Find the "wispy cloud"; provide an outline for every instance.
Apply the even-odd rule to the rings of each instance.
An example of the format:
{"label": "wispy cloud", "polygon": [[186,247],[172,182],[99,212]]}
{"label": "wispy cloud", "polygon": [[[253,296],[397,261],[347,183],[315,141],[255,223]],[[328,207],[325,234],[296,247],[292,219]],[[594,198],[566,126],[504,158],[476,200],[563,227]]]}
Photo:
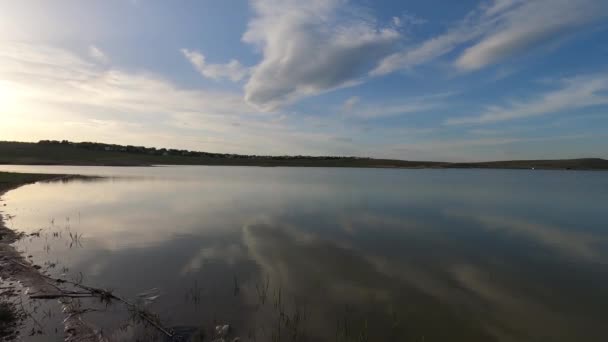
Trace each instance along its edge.
{"label": "wispy cloud", "polygon": [[204,55],[199,52],[186,49],[182,49],[181,52],[190,62],[201,75],[207,78],[216,80],[223,79],[228,79],[234,82],[237,82],[247,77],[250,72],[249,68],[245,67],[238,61],[234,59],[225,64],[208,64]]}
{"label": "wispy cloud", "polygon": [[392,23],[394,27],[404,30],[405,32],[409,32],[413,27],[427,23],[427,20],[412,14],[406,12],[400,16],[392,16]]}
{"label": "wispy cloud", "polygon": [[469,27],[465,24],[461,24],[460,26],[445,34],[432,38],[417,46],[408,48],[406,50],[392,54],[384,58],[370,73],[371,76],[379,76],[388,74],[401,69],[406,69],[427,63],[454,50],[458,45],[468,41],[480,35],[480,30]]}
{"label": "wispy cloud", "polygon": [[533,99],[522,101],[514,101],[507,105],[503,106],[489,106],[482,115],[447,119],[445,123],[449,125],[470,124],[482,124],[552,114],[570,110],[579,109],[588,107],[608,104],[608,74],[603,73],[596,75],[587,75],[564,79],[560,81],[560,88],[540,95],[535,95]]}
{"label": "wispy cloud", "polygon": [[525,53],[532,48],[544,45],[557,39],[569,35],[574,31],[598,19],[608,17],[608,2],[601,0],[535,0],[531,1],[511,0],[504,0],[496,2],[485,11],[485,17],[489,20],[496,20],[498,27],[474,45],[465,50],[455,63],[458,67],[465,70],[475,70],[513,56]]}
{"label": "wispy cloud", "polygon": [[334,127],[327,127],[323,130],[303,123],[304,118],[294,118],[295,122],[287,114],[260,112],[246,102],[240,92],[183,88],[154,73],[123,70],[110,64],[100,65],[93,57],[83,58],[67,50],[38,44],[5,43],[0,55],[0,138],[12,140],[60,139],[107,141],[119,143],[195,149],[217,152],[263,154],[309,154],[318,155],[337,154],[360,155],[364,149],[353,145],[341,137],[348,138],[349,132],[337,133]]}
{"label": "wispy cloud", "polygon": [[[35,139],[51,138],[92,139],[143,144],[152,141],[178,147],[195,147],[219,151],[224,150],[236,151],[254,145],[257,126],[267,121],[267,126],[272,124],[273,115],[265,114],[256,117],[257,111],[245,102],[239,92],[186,89],[179,87],[156,74],[125,71],[108,65],[100,66],[93,57],[88,60],[66,50],[47,46],[19,43],[6,43],[0,53],[0,98],[6,99],[0,103],[0,136],[16,139],[20,136]],[[233,137],[228,145],[226,134],[231,132]],[[241,123],[241,127],[232,126],[233,121]],[[188,128],[197,127],[197,132]]]}
{"label": "wispy cloud", "polygon": [[406,69],[426,63],[461,48],[467,43],[475,42],[469,47],[455,60],[455,66],[462,70],[475,70],[524,53],[567,36],[581,28],[608,16],[608,3],[602,0],[495,0],[490,2],[484,2],[445,33],[427,40],[416,46],[406,48],[405,50],[391,55],[381,61],[371,74],[376,76],[390,73],[400,69]]}
{"label": "wispy cloud", "polygon": [[441,108],[447,105],[446,99],[454,95],[455,92],[440,93],[409,98],[401,100],[397,103],[363,103],[359,97],[352,97],[346,100],[343,106],[343,110],[348,117],[367,119],[371,119],[387,117],[426,112]]}
{"label": "wispy cloud", "polygon": [[109,62],[109,57],[99,48],[93,45],[89,46],[89,54],[92,58],[101,63],[105,64]]}
{"label": "wispy cloud", "polygon": [[353,96],[344,101],[343,108],[343,110],[346,112],[352,111],[355,107],[360,101],[360,97],[357,96]]}

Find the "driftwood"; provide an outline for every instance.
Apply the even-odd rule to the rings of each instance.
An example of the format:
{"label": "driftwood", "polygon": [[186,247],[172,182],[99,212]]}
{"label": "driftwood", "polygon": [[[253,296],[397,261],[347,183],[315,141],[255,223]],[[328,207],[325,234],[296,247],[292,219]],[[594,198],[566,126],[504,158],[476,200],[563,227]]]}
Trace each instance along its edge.
{"label": "driftwood", "polygon": [[30,295],[29,298],[34,299],[51,299],[70,298],[88,298],[95,297],[95,296],[89,293],[63,293],[61,294],[48,294]]}
{"label": "driftwood", "polygon": [[129,310],[137,314],[141,318],[156,328],[164,334],[169,337],[173,337],[174,334],[167,329],[161,326],[154,318],[150,313],[146,311],[141,309],[136,305],[119,296],[118,296],[107,290],[96,288],[78,283],[69,281],[62,279],[55,279],[49,277],[49,279],[56,281],[60,283],[67,283],[85,290],[90,291],[90,295],[93,297],[97,297],[104,301],[116,300],[121,302],[126,305]]}
{"label": "driftwood", "polygon": [[[113,300],[119,301],[125,305],[127,309],[168,337],[172,338],[174,333],[160,324],[154,315],[142,309],[135,304],[107,290],[90,286],[75,282],[59,278],[53,278],[43,274],[37,273],[49,285],[56,289],[59,293],[45,294],[33,294],[29,296],[32,299],[49,299],[72,298],[99,298],[103,302],[108,303]],[[85,291],[85,292],[65,290],[54,284],[68,284]],[[24,264],[13,259],[11,262],[26,268],[32,268],[33,266]]]}

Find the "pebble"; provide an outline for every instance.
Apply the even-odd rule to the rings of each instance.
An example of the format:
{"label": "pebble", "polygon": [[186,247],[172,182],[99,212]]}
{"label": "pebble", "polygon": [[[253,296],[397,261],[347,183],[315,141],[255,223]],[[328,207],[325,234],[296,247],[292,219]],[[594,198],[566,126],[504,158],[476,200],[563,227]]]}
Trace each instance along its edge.
{"label": "pebble", "polygon": [[215,331],[216,329],[216,335],[219,337],[225,337],[228,335],[230,328],[231,327],[227,324],[225,325],[220,325],[216,326]]}

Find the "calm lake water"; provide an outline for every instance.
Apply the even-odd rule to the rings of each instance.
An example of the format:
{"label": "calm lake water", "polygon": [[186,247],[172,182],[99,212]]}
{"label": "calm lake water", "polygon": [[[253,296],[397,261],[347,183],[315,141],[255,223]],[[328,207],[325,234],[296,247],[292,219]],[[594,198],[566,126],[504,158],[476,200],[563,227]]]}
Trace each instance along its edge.
{"label": "calm lake water", "polygon": [[[110,289],[129,299],[149,290],[160,295],[148,308],[159,314],[164,325],[174,327],[210,327],[217,323],[229,323],[242,340],[270,341],[279,334],[287,341],[333,341],[606,341],[608,337],[608,172],[507,170],[422,170],[236,167],[167,167],[139,168],[0,166],[0,170],[83,174],[112,176],[103,180],[31,184],[5,194],[4,214],[13,216],[6,225],[29,233],[43,229],[40,238],[26,238],[16,245],[51,274]],[[124,313],[112,306],[104,313],[85,314],[108,334],[128,340],[137,333],[120,324]],[[30,340],[61,340],[61,334],[48,327],[43,338],[34,335]]]}

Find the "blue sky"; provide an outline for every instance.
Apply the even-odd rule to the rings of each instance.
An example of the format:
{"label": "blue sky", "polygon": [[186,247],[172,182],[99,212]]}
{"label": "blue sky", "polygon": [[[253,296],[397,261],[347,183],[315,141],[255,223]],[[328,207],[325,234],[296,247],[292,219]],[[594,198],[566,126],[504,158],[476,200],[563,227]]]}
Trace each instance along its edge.
{"label": "blue sky", "polygon": [[2,2],[0,16],[0,140],[32,141],[43,139],[88,140],[233,153],[276,154],[348,155],[435,160],[480,160],[594,157],[608,158],[608,1],[602,0],[500,0],[466,1],[275,0],[187,1],[123,0],[89,1],[14,1]]}

